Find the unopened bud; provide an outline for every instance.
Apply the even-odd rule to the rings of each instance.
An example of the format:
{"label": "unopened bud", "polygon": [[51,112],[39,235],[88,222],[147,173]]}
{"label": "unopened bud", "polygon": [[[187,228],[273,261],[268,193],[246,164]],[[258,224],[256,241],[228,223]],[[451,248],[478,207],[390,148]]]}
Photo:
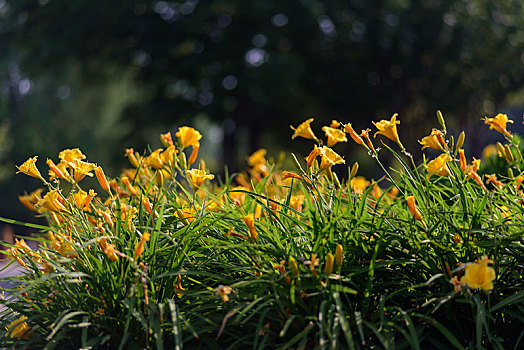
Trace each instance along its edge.
{"label": "unopened bud", "polygon": [[163,187],[164,181],[164,176],[162,170],[157,170],[155,174],[155,184],[159,187]]}
{"label": "unopened bud", "polygon": [[332,253],[328,253],[326,257],[325,268],[324,270],[327,277],[328,276],[333,272],[334,257]]}
{"label": "unopened bud", "polygon": [[496,145],[498,152],[498,156],[501,157],[505,157],[505,150],[503,145],[499,142],[498,141]]}
{"label": "unopened bud", "polygon": [[465,140],[465,133],[466,132],[462,131],[459,136],[457,142],[456,148],[457,150],[462,148],[463,145]]}
{"label": "unopened bud", "polygon": [[180,162],[183,170],[187,169],[187,159],[185,153],[181,152],[180,157]]}
{"label": "unopened bud", "polygon": [[335,261],[335,262],[337,266],[341,266],[343,262],[343,246],[340,244],[338,244],[336,248]]}
{"label": "unopened bud", "polygon": [[508,162],[508,163],[512,163],[514,161],[514,157],[511,151],[511,150],[507,144],[504,147],[504,153],[505,157]]}
{"label": "unopened bud", "polygon": [[446,127],[445,123],[444,118],[441,111],[440,110],[436,110],[438,111],[436,112],[438,121],[444,131],[446,131]]}
{"label": "unopened bud", "polygon": [[350,175],[350,177],[351,179],[355,177],[358,171],[359,167],[359,163],[357,162],[355,162],[351,168]]}

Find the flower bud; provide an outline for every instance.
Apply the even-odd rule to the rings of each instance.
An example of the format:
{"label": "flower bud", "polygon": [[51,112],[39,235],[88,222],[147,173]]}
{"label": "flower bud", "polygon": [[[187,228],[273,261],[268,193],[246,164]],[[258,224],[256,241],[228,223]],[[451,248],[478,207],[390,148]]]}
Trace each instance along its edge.
{"label": "flower bud", "polygon": [[110,187],[110,186],[104,173],[103,169],[99,166],[94,170],[95,172],[95,174],[98,181],[103,190],[111,194]]}
{"label": "flower bud", "polygon": [[456,148],[457,150],[462,148],[463,145],[465,140],[465,135],[464,131],[462,131],[459,136],[457,142]]}
{"label": "flower bud", "polygon": [[335,262],[337,266],[341,266],[343,262],[343,246],[340,244],[338,244],[336,248],[335,261]]}
{"label": "flower bud", "polygon": [[328,253],[326,257],[325,268],[325,272],[326,276],[329,276],[332,272],[333,271],[334,257],[332,253]]}
{"label": "flower bud", "polygon": [[446,131],[446,127],[445,123],[444,118],[441,111],[440,110],[436,110],[438,111],[436,112],[438,121],[444,131]]}
{"label": "flower bud", "polygon": [[359,163],[357,162],[355,162],[351,168],[350,173],[350,177],[351,179],[355,177],[358,171],[359,167]]}

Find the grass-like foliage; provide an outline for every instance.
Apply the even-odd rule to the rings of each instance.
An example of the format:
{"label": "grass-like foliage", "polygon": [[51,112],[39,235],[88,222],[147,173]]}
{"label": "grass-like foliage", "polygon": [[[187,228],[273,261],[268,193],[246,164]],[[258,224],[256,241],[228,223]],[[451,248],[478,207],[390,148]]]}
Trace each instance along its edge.
{"label": "grass-like foliage", "polygon": [[[19,167],[20,172],[40,179],[47,188],[19,198],[24,204],[48,219],[48,227],[32,226],[41,230],[40,249],[31,250],[22,238],[9,248],[14,263],[26,268],[25,274],[7,280],[17,286],[5,291],[0,324],[0,347],[38,349],[183,349],[269,348],[318,349],[408,348],[515,349],[524,347],[523,231],[522,188],[524,163],[517,138],[507,130],[505,114],[485,119],[485,123],[505,136],[507,142],[499,148],[499,155],[507,164],[508,173],[479,176],[480,160],[467,161],[462,147],[465,136],[449,137],[442,116],[438,113],[440,125],[419,143],[440,152],[439,156],[418,166],[397,137],[397,116],[375,123],[378,133],[390,140],[376,148],[369,136],[369,129],[357,134],[349,124],[334,123],[324,129],[327,141],[318,139],[311,128],[312,118],[296,128],[293,137],[309,138],[316,144],[305,160],[291,155],[297,168],[285,171],[267,161],[263,149],[249,157],[247,172],[216,181],[201,160],[195,168],[201,134],[192,128],[181,126],[174,141],[169,133],[160,136],[165,147],[143,156],[130,149],[126,153],[132,166],[115,179],[108,180],[100,167],[86,161],[79,149],[62,151],[58,165],[48,159],[49,176],[42,176],[36,166],[36,156]],[[332,149],[339,142],[348,142],[347,135],[375,159],[386,175],[380,182],[369,182],[358,175],[358,164],[348,168],[348,180],[341,180],[331,168],[342,167],[345,160]],[[400,168],[386,169],[380,161],[382,152],[391,152]],[[97,177],[96,191],[85,187],[85,175]]]}

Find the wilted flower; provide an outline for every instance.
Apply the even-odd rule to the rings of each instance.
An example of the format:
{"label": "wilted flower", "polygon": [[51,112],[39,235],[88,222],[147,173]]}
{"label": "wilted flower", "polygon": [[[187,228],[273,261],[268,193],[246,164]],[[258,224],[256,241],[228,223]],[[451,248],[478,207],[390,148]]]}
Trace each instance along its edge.
{"label": "wilted flower", "polygon": [[41,194],[43,190],[43,188],[38,188],[38,189],[27,195],[22,195],[18,197],[20,202],[30,210],[35,211],[36,211],[35,205],[41,199]]}
{"label": "wilted flower", "polygon": [[348,133],[350,136],[357,144],[364,145],[364,143],[362,139],[354,130],[351,123],[349,123],[345,125],[344,128],[345,133]]}
{"label": "wilted flower", "polygon": [[302,137],[308,139],[312,139],[318,142],[317,138],[314,134],[312,130],[310,125],[314,120],[314,118],[309,118],[309,119],[299,125],[296,129],[292,126],[291,127],[292,130],[294,130],[294,135],[293,133],[292,139],[294,139],[297,137]]}
{"label": "wilted flower", "polygon": [[168,133],[162,134],[160,135],[160,139],[164,147],[169,147],[174,145],[172,139],[172,137],[171,132],[166,132]]}
{"label": "wilted flower", "polygon": [[476,263],[470,263],[466,265],[465,271],[465,275],[461,278],[460,282],[467,284],[469,288],[474,289],[480,288],[486,291],[493,289],[493,284],[492,282],[495,278],[495,272],[493,268],[487,265],[489,263],[493,263],[493,261],[489,260],[487,256],[483,256],[481,260]]}

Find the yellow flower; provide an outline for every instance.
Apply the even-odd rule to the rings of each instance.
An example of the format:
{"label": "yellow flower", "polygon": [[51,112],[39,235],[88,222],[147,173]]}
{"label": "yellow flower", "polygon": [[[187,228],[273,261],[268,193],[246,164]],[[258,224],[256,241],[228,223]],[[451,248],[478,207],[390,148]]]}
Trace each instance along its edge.
{"label": "yellow flower", "polygon": [[444,145],[440,142],[444,140],[443,135],[441,131],[434,128],[433,127],[431,134],[418,141],[422,146],[422,150],[429,147],[434,149],[439,150],[444,152],[445,151],[444,147],[447,145]]}
{"label": "yellow flower", "polygon": [[145,164],[156,169],[163,169],[164,165],[161,156],[162,149],[157,149],[148,156],[145,160]]}
{"label": "yellow flower", "polygon": [[7,327],[7,335],[12,338],[23,338],[27,339],[31,337],[31,333],[29,332],[29,328],[26,321],[28,317],[24,316],[22,316],[17,319],[11,322]]}
{"label": "yellow flower", "polygon": [[492,282],[495,278],[495,272],[493,268],[488,266],[488,264],[493,262],[486,257],[488,256],[484,256],[479,262],[467,264],[465,270],[465,275],[461,278],[460,282],[467,284],[469,288],[474,289],[481,288],[486,291],[493,289],[493,284]]}
{"label": "yellow flower", "polygon": [[330,148],[328,147],[323,146],[321,149],[321,161],[320,168],[321,170],[325,170],[330,168],[334,165],[339,164],[344,164],[345,160],[339,155]]}
{"label": "yellow flower", "polygon": [[413,195],[411,195],[406,198],[406,200],[408,208],[415,219],[421,222],[423,222],[422,215],[418,208],[416,207],[415,203],[415,199]]}
{"label": "yellow flower", "polygon": [[245,223],[247,226],[251,236],[252,240],[257,240],[258,236],[258,234],[255,228],[254,219],[254,215],[252,214],[248,214],[250,215],[247,215],[242,218]]}
{"label": "yellow flower", "polygon": [[[66,176],[68,175],[63,166],[62,167],[62,169],[55,164],[52,160],[48,158],[46,161],[46,163],[50,169],[49,174],[51,179],[56,178],[66,179],[67,177]],[[66,163],[62,163],[62,162],[58,164],[68,164]]]}
{"label": "yellow flower", "polygon": [[70,163],[72,166],[74,170],[74,178],[76,182],[78,182],[82,180],[86,175],[91,177],[94,175],[90,172],[92,171],[97,167],[96,164],[91,163],[82,161],[78,159],[74,159],[72,163]]}
{"label": "yellow flower", "polygon": [[84,191],[80,189],[79,191],[73,194],[73,197],[76,204],[78,208],[84,210],[89,207],[89,205],[94,197],[97,195],[92,189],[89,190],[89,194]]}
{"label": "yellow flower", "polygon": [[451,174],[450,170],[447,165],[448,160],[449,161],[453,159],[447,154],[441,154],[440,156],[431,161],[426,165],[425,166],[428,173],[428,178],[432,175],[446,176],[450,176]]}
{"label": "yellow flower", "polygon": [[187,170],[186,173],[189,177],[191,182],[192,182],[193,189],[196,190],[201,187],[205,180],[211,180],[215,177],[214,176],[213,174],[206,174],[206,170],[193,169],[191,170]]}
{"label": "yellow flower", "polygon": [[175,215],[181,220],[182,224],[186,226],[193,222],[196,216],[196,211],[192,206],[191,208],[187,208],[179,209],[176,211]]}
{"label": "yellow flower", "polygon": [[75,158],[77,160],[82,160],[86,158],[86,156],[81,152],[79,148],[74,148],[76,149],[66,149],[62,151],[58,154],[60,159],[70,163],[74,162]]}
{"label": "yellow flower", "polygon": [[98,240],[98,243],[102,251],[110,260],[114,261],[118,260],[118,256],[115,252],[115,246],[116,245],[107,243],[107,239],[103,238],[102,238]]}
{"label": "yellow flower", "polygon": [[364,145],[364,143],[362,139],[354,130],[351,123],[349,123],[345,125],[344,128],[345,133],[348,133],[350,136],[357,144]]}
{"label": "yellow flower", "polygon": [[[160,155],[160,159],[163,164],[166,164],[171,166],[173,163],[174,158],[174,154],[177,153],[175,146],[169,146],[168,148],[163,151]],[[194,145],[193,148],[195,148]]]}
{"label": "yellow flower", "polygon": [[54,212],[66,211],[66,207],[62,203],[62,198],[57,190],[52,190],[45,194],[45,196],[36,203],[35,206],[38,210],[40,212],[47,210]]}
{"label": "yellow flower", "polygon": [[184,126],[179,128],[176,134],[177,137],[179,138],[182,145],[182,148],[184,148],[198,144],[199,144],[199,140],[203,137],[202,136],[199,131],[198,131],[191,127]]}
{"label": "yellow flower", "polygon": [[350,182],[351,188],[352,189],[357,193],[362,194],[366,188],[370,185],[370,182],[365,178],[361,176],[356,176],[358,177],[353,177]]}
{"label": "yellow flower", "polygon": [[390,120],[382,120],[377,123],[373,122],[373,123],[378,130],[374,135],[375,138],[377,134],[380,134],[395,142],[403,149],[404,148],[400,141],[397,131],[396,125],[401,123],[395,119],[399,114],[395,113]]}
{"label": "yellow flower", "polygon": [[23,173],[29,176],[37,178],[45,182],[44,178],[41,175],[35,164],[37,160],[38,156],[35,156],[35,157],[27,159],[22,165],[16,167],[20,170],[16,173]]}
{"label": "yellow flower", "polygon": [[327,146],[330,147],[334,146],[336,143],[341,142],[347,142],[347,139],[344,131],[334,128],[325,126],[321,129],[325,132],[327,139]]}
{"label": "yellow flower", "polygon": [[41,199],[41,194],[44,188],[40,188],[27,195],[23,195],[18,197],[21,203],[29,209],[29,210],[36,211],[35,206],[35,205]]}
{"label": "yellow flower", "polygon": [[513,120],[508,119],[507,115],[499,113],[496,117],[490,118],[486,117],[483,119],[485,123],[486,124],[490,126],[490,129],[494,129],[500,133],[506,136],[511,136],[511,134],[506,128],[506,124],[509,123],[513,123]]}
{"label": "yellow flower", "polygon": [[139,243],[136,246],[134,254],[135,258],[139,257],[143,252],[144,250],[145,243],[150,240],[150,234],[146,232],[142,236]]}
{"label": "yellow flower", "polygon": [[218,296],[222,298],[223,302],[225,302],[229,301],[229,294],[234,291],[233,290],[231,287],[222,285],[219,285],[215,290],[216,296]]}
{"label": "yellow flower", "polygon": [[265,156],[267,152],[264,148],[258,150],[249,156],[248,161],[248,166],[253,167],[259,164],[265,164],[266,162]]}
{"label": "yellow flower", "polygon": [[[49,165],[51,164],[48,162],[52,162],[49,158],[46,163],[47,163],[50,168],[49,172],[48,172],[50,180],[52,180],[56,178],[63,178],[61,179],[71,180],[71,177],[68,171],[69,165],[67,161],[61,160],[58,164],[54,165],[54,164]],[[52,165],[53,165],[57,168],[55,169],[51,169]]]}
{"label": "yellow flower", "polygon": [[309,118],[309,119],[299,125],[296,129],[292,126],[291,127],[292,130],[294,130],[294,135],[293,133],[292,139],[294,139],[297,137],[302,137],[308,139],[312,139],[318,142],[317,138],[314,134],[312,130],[310,125],[314,120],[314,118]]}

